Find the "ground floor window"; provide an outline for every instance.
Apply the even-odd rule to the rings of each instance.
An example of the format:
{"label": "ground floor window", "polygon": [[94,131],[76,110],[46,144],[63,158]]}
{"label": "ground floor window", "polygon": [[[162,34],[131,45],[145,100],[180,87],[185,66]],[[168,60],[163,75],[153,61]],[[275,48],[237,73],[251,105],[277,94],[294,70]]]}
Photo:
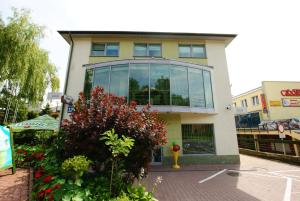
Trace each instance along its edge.
{"label": "ground floor window", "polygon": [[185,124],[183,125],[182,126],[182,136],[183,154],[215,154],[214,135],[213,124]]}

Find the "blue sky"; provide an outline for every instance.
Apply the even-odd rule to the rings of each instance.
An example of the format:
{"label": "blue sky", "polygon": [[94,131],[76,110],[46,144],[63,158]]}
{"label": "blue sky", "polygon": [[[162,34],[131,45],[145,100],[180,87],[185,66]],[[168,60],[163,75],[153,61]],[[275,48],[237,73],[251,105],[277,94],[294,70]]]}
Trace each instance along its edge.
{"label": "blue sky", "polygon": [[238,34],[237,38],[227,47],[226,51],[230,80],[232,87],[232,94],[234,95],[251,89],[260,86],[261,81],[270,80],[300,81],[300,63],[299,59],[300,35],[299,25],[300,13],[298,0],[287,0],[283,1],[273,0],[226,0],[209,0],[205,1],[199,0],[187,0],[183,1],[171,0],[154,0],[150,1],[138,0],[87,0],[83,1],[69,0],[1,0],[0,7],[0,12],[3,19],[11,14],[11,7],[30,9],[33,21],[38,24],[46,26],[46,36],[41,42],[41,46],[49,52],[51,61],[58,67],[61,81],[61,92],[64,84],[65,74],[67,64],[69,47],[56,30],[109,30],[187,32],[208,33],[231,33]]}

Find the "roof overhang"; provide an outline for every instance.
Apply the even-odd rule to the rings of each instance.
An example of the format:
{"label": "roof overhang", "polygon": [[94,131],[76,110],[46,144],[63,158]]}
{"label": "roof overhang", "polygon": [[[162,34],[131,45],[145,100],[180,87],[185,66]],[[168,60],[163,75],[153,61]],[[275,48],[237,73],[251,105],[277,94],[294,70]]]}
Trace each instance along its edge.
{"label": "roof overhang", "polygon": [[213,40],[217,40],[224,41],[226,46],[238,35],[234,34],[226,34],[204,33],[195,33],[173,32],[154,32],[132,31],[75,31],[59,30],[58,32],[70,45],[71,41],[71,40],[70,36],[75,37],[80,37],[84,38],[89,37],[93,38],[104,37],[121,37],[128,38],[132,37],[134,38],[139,37],[148,38],[146,37],[153,38],[178,38],[178,39],[182,38],[187,39],[187,38],[192,39]]}

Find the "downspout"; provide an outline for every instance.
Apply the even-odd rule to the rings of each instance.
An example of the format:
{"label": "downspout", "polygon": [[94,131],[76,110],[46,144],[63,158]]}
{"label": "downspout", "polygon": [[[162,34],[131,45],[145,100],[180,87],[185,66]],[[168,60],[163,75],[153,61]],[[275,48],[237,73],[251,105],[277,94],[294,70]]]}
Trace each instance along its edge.
{"label": "downspout", "polygon": [[[74,44],[71,33],[69,31],[69,35],[68,33],[71,42],[70,46],[71,45],[69,54],[68,65],[66,74],[64,90],[63,91],[63,95],[66,95],[68,85],[69,75],[70,68],[73,51],[73,48]],[[66,104],[62,103],[61,111],[60,113],[59,130],[60,130],[63,118],[64,111],[65,107],[65,105]]]}

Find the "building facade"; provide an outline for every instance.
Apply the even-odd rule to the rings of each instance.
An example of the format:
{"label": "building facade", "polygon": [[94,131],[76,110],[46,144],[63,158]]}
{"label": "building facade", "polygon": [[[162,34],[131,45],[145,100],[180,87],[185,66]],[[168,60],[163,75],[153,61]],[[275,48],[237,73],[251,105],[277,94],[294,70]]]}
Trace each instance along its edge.
{"label": "building facade", "polygon": [[[256,126],[257,118],[261,121],[289,119],[295,118],[300,119],[300,82],[276,81],[263,81],[261,86],[257,88],[233,97],[233,105],[235,108],[235,116],[253,116],[252,122],[253,126]],[[244,125],[239,125],[242,127]]]}
{"label": "building facade", "polygon": [[[64,94],[76,99],[81,91],[88,93],[94,86],[103,86],[105,91],[120,96],[125,96],[127,101],[135,101],[141,106],[150,103],[153,110],[158,110],[160,119],[166,120],[168,144],[157,149],[156,153],[153,153],[153,164],[171,164],[171,156],[170,145],[175,140],[182,148],[180,152],[180,163],[239,163],[239,157],[233,113],[230,109],[231,102],[230,87],[225,52],[225,47],[234,39],[235,35],[182,33],[134,32],[82,31],[58,31],[70,45],[70,53]],[[64,104],[62,118],[68,118],[68,107]]]}

